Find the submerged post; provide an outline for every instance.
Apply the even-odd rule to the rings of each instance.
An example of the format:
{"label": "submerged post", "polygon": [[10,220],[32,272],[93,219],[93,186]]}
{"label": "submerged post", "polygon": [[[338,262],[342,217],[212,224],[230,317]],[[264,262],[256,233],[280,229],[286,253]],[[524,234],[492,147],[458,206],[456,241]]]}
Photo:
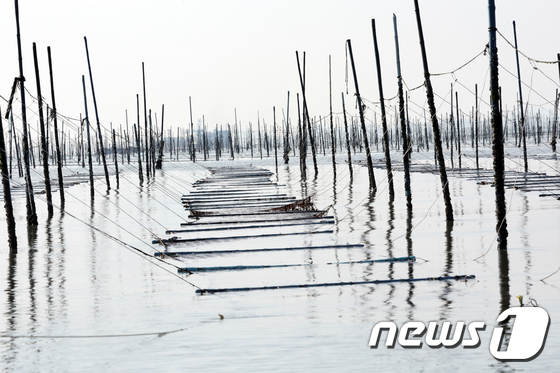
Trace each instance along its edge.
{"label": "submerged post", "polygon": [[43,102],[41,90],[39,67],[38,63],[36,43],[33,43],[33,54],[35,69],[36,82],[38,101],[39,118],[41,141],[40,139],[41,146],[41,150],[45,188],[47,203],[48,218],[53,216],[54,211],[52,203],[52,196],[49,171],[48,149],[47,145],[43,109]]}
{"label": "submerged post", "polygon": [[440,176],[445,204],[446,218],[447,221],[454,221],[453,212],[444,157],[443,154],[442,144],[436,109],[434,99],[433,89],[431,83],[430,74],[428,66],[427,56],[425,47],[422,27],[420,13],[418,4],[418,0],[414,0],[415,6],[416,16],[419,35],[423,64],[426,90],[433,130],[435,153],[440,172]]}
{"label": "submerged post", "polygon": [[[47,49],[49,69],[50,79],[51,94],[52,104],[51,114],[53,118],[56,152],[57,170],[58,180],[60,199],[61,209],[64,208],[65,202],[64,187],[63,183],[62,166],[62,159],[61,154],[58,134],[57,115],[57,111],[55,98],[54,83],[52,63],[50,46],[48,46]],[[82,165],[84,165],[84,161],[82,156]],[[83,130],[82,132],[82,138],[83,136]]]}
{"label": "submerged post", "polygon": [[399,107],[399,116],[401,127],[401,132],[403,147],[404,180],[405,186],[405,193],[407,200],[407,207],[412,208],[412,199],[410,179],[410,163],[411,147],[408,139],[406,122],[405,117],[404,95],[403,90],[403,86],[400,62],[400,57],[398,37],[397,22],[396,15],[393,14],[393,19],[395,39],[398,85]]}
{"label": "submerged post", "polygon": [[504,178],[504,158],[503,137],[502,118],[499,106],[500,94],[499,96],[498,65],[498,58],[496,36],[495,1],[489,0],[489,28],[490,66],[491,116],[491,121],[493,133],[492,141],[495,191],[496,199],[496,215],[497,219],[496,230],[498,234],[498,249],[504,250],[507,249],[507,241],[508,233],[507,229]]}
{"label": "submerged post", "polygon": [[85,111],[85,117],[87,137],[88,164],[89,168],[90,193],[91,201],[95,200],[94,199],[94,186],[93,173],[92,156],[91,149],[90,130],[89,117],[88,115],[87,100],[85,82],[85,78],[82,74],[82,81],[84,101]]}
{"label": "submerged post", "polygon": [[8,234],[8,243],[10,251],[13,254],[17,252],[17,245],[16,226],[13,211],[13,207],[11,195],[10,181],[8,171],[8,165],[5,148],[4,132],[1,115],[0,117],[0,169],[2,178],[3,194],[4,204],[6,215]]}
{"label": "submerged post", "polygon": [[19,79],[22,111],[23,137],[22,141],[23,143],[23,155],[25,170],[26,198],[26,217],[28,225],[37,225],[38,223],[34,197],[32,182],[30,174],[29,145],[27,125],[26,107],[25,98],[25,89],[24,85],[25,79],[23,73],[23,69],[21,43],[19,21],[19,9],[18,0],[15,0],[15,8],[18,52],[19,72]]}
{"label": "submerged post", "polygon": [[353,173],[351,155],[348,126],[346,113],[344,96],[344,92],[341,92],[342,98],[343,113],[345,132],[346,144],[348,156],[348,161],[350,180],[353,180]]}
{"label": "submerged post", "polygon": [[[375,19],[372,19],[372,28],[374,47],[376,61],[378,80],[378,84],[380,99],[380,103],[382,119],[383,137],[385,157],[390,196],[394,196],[394,190],[393,177],[390,154],[389,141],[389,135],[387,125],[386,114],[383,90],[381,70],[379,53],[377,39],[375,23]],[[406,135],[406,125],[403,131],[404,135]],[[405,145],[403,142],[403,149]]]}
{"label": "submerged post", "polygon": [[159,147],[159,151],[158,158],[156,164],[156,169],[162,169],[163,156],[164,142],[163,133],[164,135],[164,104],[162,104],[162,108],[161,127],[161,131]]}
{"label": "submerged post", "polygon": [[116,183],[116,188],[119,189],[119,178],[118,161],[116,143],[116,138],[115,131],[116,130],[112,129],[113,150],[115,167]]}
{"label": "submerged post", "polygon": [[376,184],[374,175],[372,162],[367,133],[364,116],[364,110],[362,100],[359,91],[357,76],[353,56],[350,38],[347,41],[347,46],[350,57],[355,87],[356,95],[358,102],[362,133],[366,151],[366,158],[368,170],[369,182],[370,189],[376,189]]}
{"label": "submerged post", "polygon": [[96,120],[98,133],[99,144],[104,170],[107,187],[107,190],[110,190],[110,183],[108,170],[105,155],[101,130],[101,126],[99,120],[98,112],[95,93],[90,62],[87,41],[85,35],[84,37],[89,74],[92,92],[92,96],[94,104],[94,108],[96,116]]}

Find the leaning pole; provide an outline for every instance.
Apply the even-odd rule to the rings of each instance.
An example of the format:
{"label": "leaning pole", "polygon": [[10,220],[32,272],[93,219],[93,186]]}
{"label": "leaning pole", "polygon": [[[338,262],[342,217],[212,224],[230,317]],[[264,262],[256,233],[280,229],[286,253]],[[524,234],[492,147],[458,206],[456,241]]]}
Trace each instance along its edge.
{"label": "leaning pole", "polygon": [[506,250],[508,233],[507,228],[504,179],[504,162],[503,131],[502,118],[499,106],[499,102],[500,98],[499,94],[498,67],[498,60],[496,36],[495,1],[489,0],[489,31],[490,63],[490,87],[491,95],[490,99],[491,109],[491,122],[493,134],[492,141],[493,159],[494,177],[496,201],[496,213],[497,221],[496,228],[498,245],[498,249]]}

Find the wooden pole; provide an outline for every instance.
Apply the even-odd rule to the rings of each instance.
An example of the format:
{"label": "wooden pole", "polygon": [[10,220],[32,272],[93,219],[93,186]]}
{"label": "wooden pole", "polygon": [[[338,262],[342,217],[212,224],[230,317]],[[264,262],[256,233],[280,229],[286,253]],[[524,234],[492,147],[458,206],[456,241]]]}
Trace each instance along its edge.
{"label": "wooden pole", "polygon": [[116,183],[116,188],[119,189],[119,179],[118,160],[117,154],[116,141],[115,131],[113,128],[112,133],[113,146],[114,160],[115,165]]}
{"label": "wooden pole", "polygon": [[476,169],[479,170],[479,151],[478,147],[479,137],[479,130],[478,121],[479,117],[478,112],[478,91],[477,84],[475,84],[475,149],[476,165]]}
{"label": "wooden pole", "polygon": [[164,135],[164,106],[162,103],[162,107],[161,128],[161,133],[159,146],[159,150],[158,159],[156,163],[156,169],[162,169],[163,156],[164,142],[163,133]]}
{"label": "wooden pole", "polygon": [[[141,153],[140,133],[140,129],[139,118],[140,120],[139,111],[139,96],[138,94],[136,95],[137,101],[137,122],[134,126],[134,135],[136,140],[137,150],[138,163],[139,175],[139,180],[141,186],[143,183],[143,174],[141,157],[142,151]],[[137,125],[138,127],[135,126]]]}
{"label": "wooden pole", "polygon": [[107,187],[107,190],[110,190],[110,183],[108,170],[106,161],[100,124],[99,120],[98,111],[93,81],[88,49],[87,40],[85,36],[84,37],[85,45],[88,64],[89,74],[91,85],[93,101],[94,101],[94,106],[96,117],[97,128],[99,143],[100,150],[101,154]]}
{"label": "wooden pole", "polygon": [[336,166],[335,155],[336,147],[334,133],[333,115],[332,108],[332,88],[331,65],[331,55],[329,55],[329,88],[330,110],[329,114],[330,118],[331,143],[332,161],[334,178],[336,181]]}
{"label": "wooden pole", "polygon": [[190,132],[191,154],[191,160],[192,162],[196,162],[195,146],[194,141],[194,127],[192,119],[192,109],[191,98],[189,95],[190,120]]}
{"label": "wooden pole", "polygon": [[[65,204],[65,199],[63,179],[62,170],[62,161],[60,148],[57,121],[57,110],[55,97],[54,82],[52,63],[51,52],[50,46],[48,46],[47,49],[49,69],[50,78],[50,82],[52,105],[51,113],[53,118],[54,130],[54,134],[56,150],[57,170],[58,180],[60,199],[61,209],[63,209]],[[83,156],[82,157],[82,164],[84,163]],[[82,139],[83,137],[83,129],[82,131]]]}
{"label": "wooden pole", "polygon": [[[522,137],[523,150],[524,164],[524,168],[525,172],[528,172],[527,147],[526,149],[526,132],[525,119],[522,94],[520,72],[519,61],[517,41],[516,30],[516,24],[514,20],[513,22],[514,38],[516,53],[517,70],[518,80],[519,96],[520,118],[520,122]],[[495,2],[490,2],[493,4]]]}
{"label": "wooden pole", "polygon": [[19,78],[21,101],[22,113],[21,117],[23,126],[23,155],[25,170],[26,196],[26,219],[28,225],[37,225],[38,223],[32,183],[30,172],[30,162],[29,158],[30,154],[28,137],[27,122],[25,96],[25,89],[24,84],[25,80],[23,70],[21,43],[19,19],[19,9],[18,0],[15,0],[15,8],[18,52],[19,74]]}
{"label": "wooden pole", "polygon": [[377,68],[378,84],[380,99],[380,103],[382,119],[383,137],[387,173],[389,188],[389,192],[390,196],[394,196],[394,187],[389,144],[385,105],[383,90],[381,70],[379,53],[377,40],[375,23],[375,19],[372,19],[372,28],[374,47]]}
{"label": "wooden pole", "polygon": [[460,129],[459,108],[458,93],[459,92],[455,91],[455,101],[456,111],[457,131],[456,137],[457,139],[457,149],[458,153],[459,169],[463,168],[462,167],[462,163],[461,144],[461,133]]}
{"label": "wooden pole", "polygon": [[289,163],[289,154],[290,150],[289,139],[289,99],[290,93],[288,90],[287,97],[287,107],[286,124],[285,122],[286,128],[286,132],[284,144],[284,153],[283,157],[284,161],[284,165]]}
{"label": "wooden pole", "polygon": [[446,221],[453,221],[453,211],[450,194],[442,146],[441,138],[434,99],[433,89],[431,83],[425,46],[419,8],[418,4],[418,0],[414,0],[421,50],[422,54],[425,82],[427,93],[427,98],[429,106],[430,114],[432,121],[435,151],[438,165],[439,165],[440,177],[444,196],[446,216]]}
{"label": "wooden pole", "polygon": [[489,24],[490,68],[490,74],[491,108],[492,116],[491,120],[493,133],[492,140],[495,191],[496,199],[496,215],[497,219],[496,230],[498,234],[498,249],[503,250],[507,250],[507,240],[508,234],[506,216],[505,190],[504,183],[505,176],[503,140],[502,115],[499,109],[499,103],[498,58],[496,37],[495,0],[489,0]]}
{"label": "wooden pole", "polygon": [[350,146],[349,135],[347,119],[347,115],[345,107],[344,92],[341,92],[342,100],[343,113],[344,123],[346,141],[346,145],[348,157],[348,161],[350,180],[353,180],[353,172],[351,156],[351,150]]}
{"label": "wooden pole", "polygon": [[400,57],[397,24],[397,18],[393,13],[393,20],[395,39],[397,70],[399,105],[399,116],[401,128],[401,134],[403,146],[404,181],[405,189],[405,195],[407,199],[407,206],[410,210],[412,206],[412,198],[410,180],[410,163],[411,149],[410,142],[407,135],[407,129],[405,117],[404,95],[403,90],[403,86],[400,62]]}
{"label": "wooden pole", "polygon": [[49,168],[48,151],[46,139],[45,127],[43,109],[43,102],[41,90],[39,67],[38,63],[36,43],[33,43],[33,54],[35,69],[36,84],[37,90],[38,102],[39,118],[41,141],[41,151],[46,195],[47,203],[48,218],[52,217],[54,213],[54,210],[52,202],[52,194],[50,181]]}
{"label": "wooden pole", "polygon": [[364,110],[362,100],[359,91],[357,76],[355,67],[350,38],[347,41],[347,46],[350,57],[355,87],[356,95],[358,103],[361,125],[366,152],[366,158],[368,170],[369,181],[369,185],[370,189],[376,189],[376,184],[374,175],[372,162],[368,139],[363,110]]}
{"label": "wooden pole", "polygon": [[148,120],[147,111],[146,98],[145,75],[144,62],[142,62],[142,70],[143,92],[143,102],[144,116],[145,142],[144,141],[145,150],[146,175],[147,179],[149,179],[151,174],[150,169],[151,169],[150,162],[150,149],[149,145],[148,126]]}
{"label": "wooden pole", "polygon": [[1,115],[0,118],[0,170],[2,174],[3,197],[7,223],[8,237],[8,243],[11,255],[17,253],[17,246],[16,225],[14,217],[12,200],[6,153],[5,148],[4,132]]}
{"label": "wooden pole", "polygon": [[82,74],[82,80],[84,100],[85,114],[86,127],[87,137],[88,164],[89,168],[90,193],[91,201],[95,200],[94,199],[94,187],[92,158],[91,147],[90,132],[89,113],[88,115],[87,100],[85,82],[85,78]]}
{"label": "wooden pole", "polygon": [[310,141],[311,145],[312,155],[314,166],[315,178],[318,174],[318,168],[316,158],[316,151],[315,138],[313,135],[310,121],[305,91],[305,51],[304,53],[303,70],[303,74],[300,65],[298,52],[296,50],[296,58],[298,66],[298,71],[300,79],[300,84],[302,89],[303,107],[304,114],[303,117],[303,125],[305,125],[307,121],[307,132],[309,132]]}
{"label": "wooden pole", "polygon": [[278,163],[277,144],[276,124],[275,107],[273,107],[273,127],[274,145],[275,161],[276,171],[277,176],[278,174]]}

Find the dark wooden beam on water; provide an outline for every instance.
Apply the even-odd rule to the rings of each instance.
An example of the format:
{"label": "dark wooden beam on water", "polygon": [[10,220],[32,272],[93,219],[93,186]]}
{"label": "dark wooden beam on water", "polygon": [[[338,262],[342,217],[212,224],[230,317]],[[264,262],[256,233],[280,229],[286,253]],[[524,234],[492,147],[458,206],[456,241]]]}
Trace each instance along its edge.
{"label": "dark wooden beam on water", "polygon": [[207,231],[218,231],[229,230],[252,229],[275,228],[288,227],[310,225],[322,225],[333,224],[336,222],[333,220],[325,220],[317,222],[293,223],[284,224],[280,222],[280,224],[272,224],[254,225],[246,226],[224,227],[196,229],[167,230],[165,233],[167,234],[184,233],[193,233]]}
{"label": "dark wooden beam on water", "polygon": [[227,254],[250,253],[262,252],[285,251],[317,250],[336,249],[346,249],[363,248],[365,244],[347,244],[343,245],[334,245],[312,246],[295,247],[273,248],[247,249],[222,250],[204,251],[193,251],[171,252],[166,251],[162,252],[155,252],[153,256],[161,256],[159,257],[167,256],[171,257],[176,256],[206,255],[220,255]]}
{"label": "dark wooden beam on water", "polygon": [[[194,227],[202,225],[228,225],[237,224],[260,223],[266,223],[277,222],[277,220],[265,219],[257,219],[253,220],[243,220],[227,221],[205,222],[197,222],[199,221],[181,223],[180,226],[192,226]],[[326,216],[322,217],[312,217],[290,218],[282,218],[282,222],[289,221],[304,221],[320,219],[333,219],[333,216]]]}
{"label": "dark wooden beam on water", "polygon": [[153,240],[151,244],[163,244],[182,243],[197,242],[204,241],[227,240],[258,238],[274,237],[283,236],[303,235],[318,234],[322,234],[333,233],[333,230],[328,230],[324,231],[305,232],[285,233],[276,233],[272,234],[252,235],[238,236],[224,237],[208,237],[204,238],[184,239],[174,237],[170,239]]}
{"label": "dark wooden beam on water", "polygon": [[[233,271],[257,269],[287,268],[290,267],[304,267],[321,265],[318,263],[301,263],[299,264],[290,264],[268,265],[248,265],[226,266],[204,267],[190,267],[178,268],[178,273],[202,272]],[[343,262],[325,263],[325,265],[335,265],[358,264],[387,263],[393,263],[404,262],[409,263],[414,262],[416,258],[413,255],[408,257],[389,258],[383,259],[369,260],[353,261]]]}
{"label": "dark wooden beam on water", "polygon": [[283,285],[279,285],[255,287],[233,288],[209,289],[197,289],[195,293],[204,294],[209,294],[227,292],[256,291],[254,290],[277,290],[284,289],[307,288],[343,286],[366,285],[386,284],[393,283],[410,283],[428,281],[466,281],[471,279],[475,279],[475,275],[461,275],[457,276],[444,276],[436,277],[418,278],[396,279],[377,280],[348,282],[325,283],[303,284]]}

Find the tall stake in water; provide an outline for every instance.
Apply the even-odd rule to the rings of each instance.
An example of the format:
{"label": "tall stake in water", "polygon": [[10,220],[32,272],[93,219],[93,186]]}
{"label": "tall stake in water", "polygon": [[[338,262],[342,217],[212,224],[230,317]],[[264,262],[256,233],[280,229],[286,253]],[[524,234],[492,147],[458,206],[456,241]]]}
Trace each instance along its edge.
{"label": "tall stake in water", "polygon": [[[390,196],[394,196],[394,187],[390,153],[387,123],[385,105],[383,91],[381,70],[380,63],[380,59],[377,41],[375,22],[372,18],[372,28],[374,47],[377,68],[378,82],[382,120],[383,136],[384,147],[387,172],[389,187],[389,192]],[[406,126],[404,131],[406,133]]]}
{"label": "tall stake in water", "polygon": [[393,19],[395,39],[396,55],[398,87],[399,105],[399,116],[401,127],[401,132],[403,147],[404,179],[405,187],[405,193],[407,200],[407,207],[412,208],[412,198],[410,180],[410,163],[411,147],[408,139],[406,122],[405,117],[404,95],[403,90],[403,86],[400,62],[400,57],[398,37],[397,22],[396,15],[393,14]]}
{"label": "tall stake in water", "polygon": [[526,149],[526,132],[524,111],[521,84],[520,71],[519,62],[517,41],[516,30],[516,24],[514,20],[513,22],[514,38],[516,53],[517,70],[518,80],[519,96],[520,118],[520,124],[522,136],[523,151],[524,163],[524,168],[525,172],[528,172],[527,147]]}
{"label": "tall stake in water", "polygon": [[21,43],[19,20],[19,9],[18,0],[15,0],[15,13],[16,17],[17,39],[18,52],[20,93],[21,97],[22,117],[21,115],[23,126],[23,154],[25,170],[26,196],[26,217],[28,225],[38,225],[33,189],[30,173],[30,164],[29,155],[30,155],[28,134],[27,127],[27,122],[25,96],[25,90],[24,85],[25,79],[23,73],[23,69]]}
{"label": "tall stake in water", "polygon": [[332,160],[333,168],[333,172],[335,180],[336,180],[336,168],[335,155],[336,147],[334,133],[333,117],[332,106],[332,90],[331,67],[331,57],[329,54],[329,87],[330,109],[330,122],[331,142]]}
{"label": "tall stake in water", "polygon": [[49,171],[48,150],[46,138],[43,110],[43,100],[41,90],[39,68],[37,54],[36,43],[33,43],[33,54],[35,69],[36,82],[38,101],[39,118],[41,139],[41,150],[45,188],[47,203],[48,218],[53,216],[54,211],[52,203],[52,195],[51,188]]}
{"label": "tall stake in water", "polygon": [[353,180],[353,173],[351,155],[350,143],[349,139],[349,135],[346,111],[345,107],[344,92],[341,92],[342,98],[343,115],[344,121],[346,144],[348,156],[348,161],[350,180]]}
{"label": "tall stake in water", "polygon": [[82,74],[82,81],[84,101],[85,113],[85,117],[87,137],[88,164],[89,168],[90,193],[90,196],[92,203],[94,199],[94,187],[92,157],[91,147],[90,132],[90,126],[88,113],[87,102],[86,90],[85,83],[85,78]]}
{"label": "tall stake in water", "polygon": [[8,170],[8,164],[5,149],[4,132],[1,115],[0,118],[0,169],[2,178],[3,196],[6,215],[8,234],[8,242],[10,253],[15,254],[17,251],[17,245],[16,226],[14,218],[10,184]]}
{"label": "tall stake in water", "polygon": [[[57,122],[57,111],[55,97],[54,83],[52,63],[51,54],[51,49],[48,45],[47,49],[49,68],[50,80],[51,94],[52,104],[51,115],[53,116],[54,132],[56,151],[57,169],[58,179],[60,198],[61,209],[63,209],[65,204],[65,200],[63,180],[62,169],[62,160],[60,148]],[[82,167],[84,167],[84,158],[82,155]],[[82,139],[83,137],[83,129],[82,131]]]}
{"label": "tall stake in water", "polygon": [[439,166],[440,176],[443,191],[447,221],[453,221],[453,211],[449,189],[441,138],[434,98],[433,90],[430,77],[422,27],[420,13],[418,4],[418,0],[414,0],[421,49],[427,95],[427,99],[429,106],[430,114],[432,121],[433,134],[436,159]]}
{"label": "tall stake in water", "polygon": [[287,99],[287,103],[286,126],[286,133],[284,143],[284,155],[283,153],[284,164],[288,164],[289,162],[289,154],[290,150],[289,141],[289,99],[290,93],[288,90]]}
{"label": "tall stake in water", "polygon": [[363,103],[359,91],[358,82],[357,77],[350,39],[347,39],[347,46],[350,57],[353,74],[354,81],[357,100],[358,102],[362,133],[366,151],[366,158],[368,170],[369,181],[369,185],[370,189],[376,189],[376,184],[374,175],[372,162],[368,139],[366,126],[365,124]]}
{"label": "tall stake in water", "polygon": [[496,215],[497,219],[496,230],[498,234],[498,248],[503,250],[507,249],[507,241],[508,233],[507,229],[504,178],[504,162],[503,133],[502,120],[502,116],[499,107],[499,99],[498,60],[496,36],[495,1],[489,0],[489,26],[490,66],[491,116],[491,121],[493,134],[492,141],[495,191],[496,199]]}
{"label": "tall stake in water", "polygon": [[99,119],[97,106],[93,80],[88,49],[87,40],[85,36],[84,37],[88,67],[93,99],[98,133],[99,144],[104,170],[107,187],[107,190],[110,190],[110,183],[107,165],[105,155],[102,136]]}

